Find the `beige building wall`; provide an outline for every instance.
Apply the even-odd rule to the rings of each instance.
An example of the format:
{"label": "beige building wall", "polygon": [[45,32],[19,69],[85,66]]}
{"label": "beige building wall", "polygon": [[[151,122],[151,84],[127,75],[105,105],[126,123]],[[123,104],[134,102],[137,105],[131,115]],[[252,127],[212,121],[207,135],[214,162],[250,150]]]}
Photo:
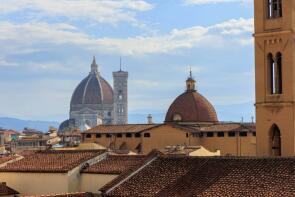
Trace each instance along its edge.
{"label": "beige building wall", "polygon": [[38,195],[58,193],[64,193],[69,192],[68,185],[68,178],[66,173],[23,173],[5,172],[1,172],[0,174],[0,178],[2,182],[6,182],[9,186],[17,191],[22,195]]}
{"label": "beige building wall", "polygon": [[100,193],[99,190],[101,188],[108,183],[117,177],[118,177],[118,175],[104,174],[96,174],[82,173],[81,176],[80,187],[80,191],[83,192],[91,192],[96,194]]}
{"label": "beige building wall", "polygon": [[[156,127],[152,129],[142,133],[142,152],[143,154],[147,154],[154,149],[162,149],[166,147],[166,146],[185,145],[194,145],[190,143],[189,137],[186,136],[189,134],[182,129],[173,127],[169,125],[161,125],[163,126]],[[144,137],[144,133],[150,133],[150,138]]]}
{"label": "beige building wall", "polygon": [[228,137],[226,132],[224,137],[217,137],[217,133],[214,133],[214,137],[206,137],[206,135],[205,135],[201,138],[200,138],[195,140],[199,141],[200,145],[212,152],[215,152],[216,150],[220,150],[220,152],[221,156],[225,156],[229,155],[234,156],[256,156],[256,137],[255,137],[250,133],[245,137],[240,137],[238,133],[237,133],[235,137]]}
{"label": "beige building wall", "polygon": [[[294,70],[295,56],[294,33],[295,27],[295,0],[282,0],[282,17],[272,18],[267,17],[268,13],[267,1],[255,0],[255,35],[255,48],[256,98],[256,122],[257,138],[257,156],[269,156],[274,155],[272,130],[271,130],[275,124],[280,129],[280,146],[276,145],[275,147],[280,147],[281,156],[295,156],[295,115],[294,117],[295,109],[295,68]],[[270,75],[271,69],[268,59],[268,54],[275,56],[279,51],[282,55],[282,94],[272,94],[270,90],[271,79]]]}

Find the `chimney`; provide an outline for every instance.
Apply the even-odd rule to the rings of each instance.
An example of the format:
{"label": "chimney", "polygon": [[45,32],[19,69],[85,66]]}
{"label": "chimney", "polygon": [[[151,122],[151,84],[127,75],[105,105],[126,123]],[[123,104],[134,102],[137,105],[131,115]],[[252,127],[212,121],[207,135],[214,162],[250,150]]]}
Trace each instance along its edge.
{"label": "chimney", "polygon": [[153,124],[153,118],[151,114],[149,114],[147,118],[148,120],[148,124]]}

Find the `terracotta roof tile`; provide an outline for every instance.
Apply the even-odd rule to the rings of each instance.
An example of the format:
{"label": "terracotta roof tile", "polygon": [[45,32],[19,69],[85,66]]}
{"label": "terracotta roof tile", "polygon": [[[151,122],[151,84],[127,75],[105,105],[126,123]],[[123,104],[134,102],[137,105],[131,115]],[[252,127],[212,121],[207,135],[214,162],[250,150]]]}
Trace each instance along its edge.
{"label": "terracotta roof tile", "polygon": [[128,124],[126,125],[100,125],[84,132],[85,133],[135,133],[140,132],[154,128],[163,125],[161,124]]}
{"label": "terracotta roof tile", "polygon": [[135,196],[180,197],[192,197],[196,196],[200,197],[231,196],[294,196],[295,192],[295,158],[242,158],[210,157],[204,158],[192,157],[161,156],[135,174],[124,180],[119,175],[120,182],[113,180],[107,187],[103,188],[104,196],[114,196],[118,197],[129,196]]}
{"label": "terracotta roof tile", "polygon": [[22,196],[25,197],[94,197],[95,195],[91,193],[85,192],[79,192],[75,193],[71,193],[57,194],[47,195],[43,195],[27,196]]}
{"label": "terracotta roof tile", "polygon": [[4,183],[0,183],[0,196],[10,195],[19,194],[19,192],[18,192],[13,189],[9,187]]}
{"label": "terracotta roof tile", "polygon": [[85,173],[104,174],[120,174],[127,170],[136,166],[140,164],[145,160],[146,156],[132,155],[109,155],[106,159],[91,166],[83,171]]}
{"label": "terracotta roof tile", "polygon": [[14,156],[0,156],[0,164],[6,163],[7,162],[11,160],[17,158]]}
{"label": "terracotta roof tile", "polygon": [[9,164],[1,168],[0,167],[0,172],[53,172],[67,172],[78,166],[82,163],[105,152],[101,150],[92,150],[78,151],[74,151],[39,151],[34,154],[26,156],[26,157],[18,161]]}

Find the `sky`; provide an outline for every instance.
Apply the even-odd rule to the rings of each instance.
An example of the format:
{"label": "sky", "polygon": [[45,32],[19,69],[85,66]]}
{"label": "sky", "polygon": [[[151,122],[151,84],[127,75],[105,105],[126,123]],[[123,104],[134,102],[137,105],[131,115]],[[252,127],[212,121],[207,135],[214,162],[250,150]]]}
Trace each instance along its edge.
{"label": "sky", "polygon": [[242,117],[247,121],[251,121],[251,117],[255,115],[254,102],[254,48],[252,35],[253,31],[253,0],[57,0],[0,0],[0,116],[32,120],[39,120],[62,121],[68,118],[70,101],[72,93],[81,80],[88,75],[94,54],[102,76],[112,85],[112,72],[118,70],[121,56],[123,69],[129,71],[129,106],[130,122],[146,122],[146,116],[152,113],[155,122],[162,122],[168,108],[175,98],[185,91],[185,81],[189,74],[190,66],[197,83],[198,92],[207,98],[214,106],[217,112],[219,120],[226,121],[241,121]]}

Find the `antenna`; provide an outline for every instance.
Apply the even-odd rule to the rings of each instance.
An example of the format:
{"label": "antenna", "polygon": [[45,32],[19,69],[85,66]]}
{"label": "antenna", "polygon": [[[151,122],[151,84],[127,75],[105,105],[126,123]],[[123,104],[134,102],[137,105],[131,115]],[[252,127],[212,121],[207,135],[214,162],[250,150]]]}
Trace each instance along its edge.
{"label": "antenna", "polygon": [[192,78],[192,67],[190,67],[190,78]]}

